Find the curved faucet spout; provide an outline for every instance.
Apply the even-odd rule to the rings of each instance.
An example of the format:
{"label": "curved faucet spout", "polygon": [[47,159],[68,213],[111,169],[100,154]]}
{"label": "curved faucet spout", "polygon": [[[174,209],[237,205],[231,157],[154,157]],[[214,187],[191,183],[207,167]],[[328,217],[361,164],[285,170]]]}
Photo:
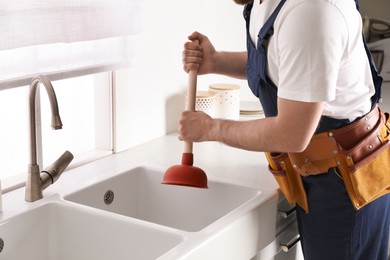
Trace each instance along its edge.
{"label": "curved faucet spout", "polygon": [[[47,178],[41,178],[39,167],[37,160],[36,128],[36,115],[35,117],[36,109],[36,94],[39,83],[43,84],[48,95],[51,107],[52,119],[51,125],[54,130],[62,129],[62,123],[59,114],[57,99],[52,85],[49,79],[45,75],[40,75],[33,78],[30,85],[29,94],[29,103],[28,107],[29,111],[29,119],[30,163],[28,166],[28,175],[26,185],[26,189],[25,200],[31,202],[43,198],[42,190],[48,186]],[[57,162],[58,165],[65,165],[65,167],[59,167],[61,171],[56,174],[57,180],[59,176],[74,157],[68,152],[70,155],[66,157],[66,160],[61,158],[58,160],[65,160],[66,163]]]}
{"label": "curved faucet spout", "polygon": [[29,94],[29,107],[28,105],[29,113],[30,147],[30,164],[34,165],[37,164],[36,137],[36,119],[35,115],[36,105],[36,94],[39,83],[43,84],[45,88],[49,98],[51,109],[52,117],[51,121],[51,125],[54,130],[62,129],[62,123],[59,114],[58,104],[55,92],[52,85],[50,81],[45,75],[40,75],[33,78],[30,85]]}

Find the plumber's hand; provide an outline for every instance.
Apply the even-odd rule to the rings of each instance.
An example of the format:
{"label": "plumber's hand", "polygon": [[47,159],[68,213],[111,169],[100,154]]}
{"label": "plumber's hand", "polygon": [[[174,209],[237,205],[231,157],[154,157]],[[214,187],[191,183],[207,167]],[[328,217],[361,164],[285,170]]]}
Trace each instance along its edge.
{"label": "plumber's hand", "polygon": [[194,32],[187,38],[191,41],[184,43],[184,49],[182,53],[182,59],[183,67],[184,71],[188,72],[191,70],[198,70],[198,75],[212,73],[216,70],[215,60],[215,56],[217,53],[214,47],[209,40],[208,37],[198,32]]}
{"label": "plumber's hand", "polygon": [[179,121],[178,131],[179,135],[179,139],[183,141],[195,142],[210,141],[209,133],[210,133],[213,127],[213,121],[215,120],[205,113],[201,111],[185,111],[181,113]]}

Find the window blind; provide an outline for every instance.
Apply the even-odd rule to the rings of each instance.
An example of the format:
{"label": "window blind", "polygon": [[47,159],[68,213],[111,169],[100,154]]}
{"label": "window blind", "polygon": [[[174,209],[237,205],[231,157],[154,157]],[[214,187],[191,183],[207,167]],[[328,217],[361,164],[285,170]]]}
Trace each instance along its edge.
{"label": "window blind", "polygon": [[131,49],[137,34],[141,29],[140,20],[141,0],[28,0],[0,1],[0,90],[29,84],[30,78],[39,73],[48,75],[52,80],[60,79],[111,70],[131,65]]}

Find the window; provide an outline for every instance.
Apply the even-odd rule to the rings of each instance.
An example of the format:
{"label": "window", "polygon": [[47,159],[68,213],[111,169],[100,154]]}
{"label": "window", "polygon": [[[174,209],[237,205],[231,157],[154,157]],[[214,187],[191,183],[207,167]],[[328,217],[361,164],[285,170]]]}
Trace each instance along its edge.
{"label": "window", "polygon": [[[38,162],[41,170],[54,161],[67,149],[76,156],[70,167],[86,162],[111,153],[113,136],[112,125],[112,71],[131,66],[133,40],[140,29],[140,0],[115,0],[111,1],[99,0],[80,0],[76,1],[42,0],[31,1],[23,0],[20,1],[8,1],[1,4],[3,14],[0,18],[2,33],[0,37],[0,118],[1,122],[0,139],[1,143],[0,150],[1,161],[0,166],[0,178],[5,179],[4,187],[9,188],[11,184],[24,181],[29,159],[28,120],[27,116],[29,83],[34,75],[41,74],[49,77],[56,93],[63,129],[55,131],[51,130],[49,101],[44,87],[38,87],[36,111],[37,121],[42,123],[37,125]],[[23,173],[23,180],[19,177]]]}
{"label": "window", "polygon": [[[40,117],[41,124],[37,126],[38,139],[38,155],[42,155],[41,169],[55,161],[65,150],[69,150],[75,157],[69,167],[73,167],[112,153],[111,94],[111,72],[101,73],[51,82],[56,93],[63,128],[59,130],[51,130],[51,114],[49,101],[44,86],[39,87],[36,109],[37,113],[37,122]],[[0,110],[4,112],[0,113],[0,119],[2,123],[0,138],[1,145],[0,150],[0,156],[2,162],[0,166],[0,178],[6,181],[2,186],[12,186],[25,181],[27,168],[29,162],[28,119],[27,115],[29,86],[24,86],[0,91]]]}
{"label": "window", "polygon": [[110,73],[95,74],[51,82],[56,92],[60,115],[63,125],[62,130],[52,130],[50,126],[51,118],[50,107],[47,96],[43,87],[40,92],[41,100],[42,135],[43,165],[48,165],[54,161],[66,150],[68,150],[77,156],[73,163],[81,163],[88,158],[92,158],[112,152],[111,135],[111,108]]}
{"label": "window", "polygon": [[28,138],[27,131],[27,107],[26,88],[16,88],[0,92],[0,120],[1,124],[0,137],[0,156],[1,160],[0,167],[0,178],[2,179],[27,170],[27,156],[28,158],[27,147]]}
{"label": "window", "polygon": [[103,0],[69,0],[65,1],[57,0],[21,0],[1,2],[2,13],[0,20],[2,31],[0,38],[0,89],[14,87],[18,84],[28,83],[32,76],[38,73],[51,75],[51,79],[57,79],[90,73],[94,71],[107,71],[129,65],[133,37],[140,29],[140,0],[113,0],[109,1]]}

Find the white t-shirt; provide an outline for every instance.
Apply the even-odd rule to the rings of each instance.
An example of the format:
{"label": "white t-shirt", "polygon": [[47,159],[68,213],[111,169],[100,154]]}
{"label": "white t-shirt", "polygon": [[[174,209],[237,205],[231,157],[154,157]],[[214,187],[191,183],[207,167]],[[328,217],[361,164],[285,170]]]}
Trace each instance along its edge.
{"label": "white t-shirt", "polygon": [[[323,115],[335,118],[348,118],[352,120],[370,111],[371,104],[370,98],[375,92],[368,59],[364,47],[362,37],[362,19],[356,8],[354,0],[287,0],[277,16],[274,25],[274,33],[270,40],[268,48],[268,75],[278,88],[278,96],[286,99],[307,102],[316,102],[325,101]],[[255,0],[251,15],[250,34],[253,42],[257,45],[257,36],[259,31],[281,0],[266,0],[261,4]]]}

